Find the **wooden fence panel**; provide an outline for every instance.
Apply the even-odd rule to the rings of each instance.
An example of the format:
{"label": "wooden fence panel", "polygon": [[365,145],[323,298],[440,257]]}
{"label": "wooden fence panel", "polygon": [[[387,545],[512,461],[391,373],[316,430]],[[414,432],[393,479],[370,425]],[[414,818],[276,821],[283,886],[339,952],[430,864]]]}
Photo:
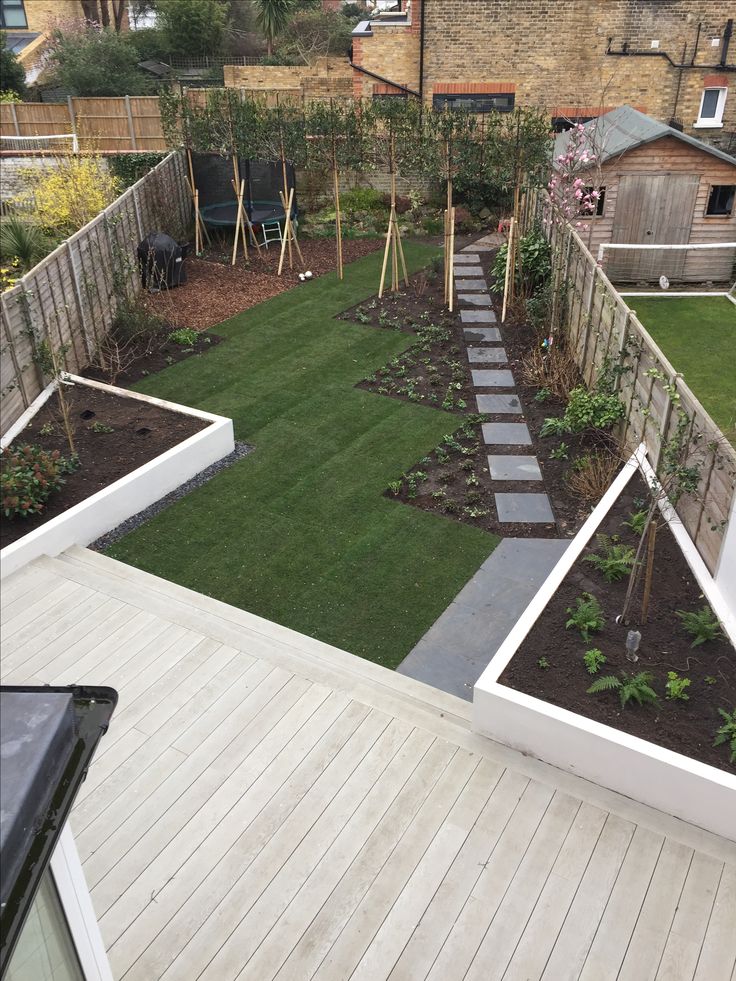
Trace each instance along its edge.
{"label": "wooden fence panel", "polygon": [[578,234],[569,224],[561,223],[552,211],[548,196],[539,192],[529,195],[525,201],[530,212],[522,217],[523,229],[539,223],[552,246],[554,288],[564,292],[569,345],[587,385],[594,386],[605,364],[619,366],[618,392],[626,413],[619,433],[624,447],[630,451],[643,442],[655,471],[662,465],[665,451],[674,444],[681,418],[690,420],[683,438],[685,446],[681,462],[698,470],[698,486],[693,494],[683,494],[675,508],[711,574],[716,570],[724,539],[723,533],[736,491],[736,452],[701,405],[600,268]]}
{"label": "wooden fence panel", "polygon": [[0,296],[1,329],[0,352],[0,432],[6,432],[47,383],[34,360],[34,345],[47,340],[69,371],[78,372],[89,366],[101,341],[114,319],[120,295],[134,298],[142,288],[137,263],[136,249],[142,235],[159,228],[179,238],[186,235],[192,216],[191,199],[186,181],[184,155],[173,152],[85,227],[79,230],[21,279],[15,287]]}
{"label": "wooden fence panel", "polygon": [[34,136],[57,135],[72,133],[73,128],[66,103],[17,103],[0,105],[0,136]]}

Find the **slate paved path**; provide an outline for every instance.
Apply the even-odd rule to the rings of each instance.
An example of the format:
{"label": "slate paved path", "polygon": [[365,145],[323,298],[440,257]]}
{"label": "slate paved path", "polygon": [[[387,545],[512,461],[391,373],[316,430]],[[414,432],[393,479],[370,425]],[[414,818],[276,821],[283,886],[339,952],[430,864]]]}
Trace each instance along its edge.
{"label": "slate paved path", "polygon": [[[400,665],[397,671],[471,701],[473,686],[498,649],[514,623],[567,547],[567,539],[509,538],[502,542]],[[499,523],[551,524],[555,521],[548,495],[539,489],[543,477],[538,459],[528,451],[533,442],[526,424],[512,418],[523,413],[512,370],[506,368],[471,367],[478,412],[509,417],[507,421],[493,421],[482,425],[483,438],[488,450],[489,473],[493,481],[502,481],[504,489],[494,494]],[[502,365],[508,363],[499,328],[490,326],[497,321],[477,253],[498,246],[484,243],[456,255],[455,281],[460,319],[463,327],[470,365]]]}

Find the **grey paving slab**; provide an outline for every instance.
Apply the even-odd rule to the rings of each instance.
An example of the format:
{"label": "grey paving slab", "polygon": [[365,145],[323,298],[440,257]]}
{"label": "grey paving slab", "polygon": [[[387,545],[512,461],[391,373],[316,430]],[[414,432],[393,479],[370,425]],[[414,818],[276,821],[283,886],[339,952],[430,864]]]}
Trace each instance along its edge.
{"label": "grey paving slab", "polygon": [[455,264],[479,264],[479,255],[472,253],[457,253],[453,256]]}
{"label": "grey paving slab", "polygon": [[500,347],[469,347],[467,351],[470,364],[482,363],[507,363],[508,359],[504,348]]}
{"label": "grey paving slab", "polygon": [[472,688],[529,602],[567,547],[568,541],[555,539],[505,539],[497,547],[397,669],[401,673],[472,701]]}
{"label": "grey paving slab", "polygon": [[527,425],[520,422],[497,422],[482,424],[482,429],[484,441],[487,445],[532,445],[532,440]]}
{"label": "grey paving slab", "polygon": [[522,407],[519,398],[516,394],[484,394],[476,396],[477,407],[479,413],[496,414],[522,414]]}
{"label": "grey paving slab", "polygon": [[469,328],[465,327],[464,330],[465,341],[469,344],[473,344],[501,342],[501,335],[499,329],[494,327],[479,327]]}
{"label": "grey paving slab", "polygon": [[472,248],[474,252],[485,252],[494,251],[498,246],[493,245],[489,245],[476,243],[471,247],[467,248]]}
{"label": "grey paving slab", "polygon": [[535,456],[531,455],[517,455],[509,454],[501,455],[491,453],[488,457],[490,475],[493,480],[506,481],[542,481],[542,476],[539,464]]}
{"label": "grey paving slab", "polygon": [[514,522],[535,523],[554,523],[554,517],[548,497],[543,493],[496,493],[495,498],[499,521],[510,523]]}
{"label": "grey paving slab", "polygon": [[483,277],[484,273],[482,267],[479,265],[474,265],[462,264],[459,266],[454,268],[454,274],[456,278],[461,277]]}
{"label": "grey paving slab", "polygon": [[480,291],[487,292],[487,285],[485,279],[479,278],[471,279],[455,279],[455,286],[458,291]]}
{"label": "grey paving slab", "polygon": [[486,293],[462,293],[458,292],[458,299],[460,302],[475,306],[491,306],[491,301],[490,296]]}
{"label": "grey paving slab", "polygon": [[471,371],[473,385],[476,387],[514,387],[515,382],[512,372],[506,369],[481,369]]}
{"label": "grey paving slab", "polygon": [[496,323],[496,313],[492,310],[470,310],[466,309],[460,311],[461,319],[461,323],[482,323],[489,324]]}

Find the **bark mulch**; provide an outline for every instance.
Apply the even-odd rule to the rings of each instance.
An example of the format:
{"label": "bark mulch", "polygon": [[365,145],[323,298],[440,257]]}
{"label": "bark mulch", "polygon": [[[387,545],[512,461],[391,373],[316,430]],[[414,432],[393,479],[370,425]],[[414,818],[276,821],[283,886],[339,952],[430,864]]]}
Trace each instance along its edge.
{"label": "bark mulch", "polygon": [[[294,269],[289,270],[287,258],[282,276],[277,277],[280,250],[274,246],[269,249],[262,248],[260,258],[254,249],[249,249],[250,265],[246,266],[240,253],[235,267],[230,264],[231,250],[214,247],[204,257],[186,259],[187,283],[173,290],[148,296],[146,302],[151,310],[172,325],[204,330],[214,326],[262,302],[299,285],[298,275],[302,270],[295,253]],[[317,277],[333,271],[336,264],[334,239],[299,239],[306,267]],[[343,246],[344,263],[352,262],[381,248],[381,239],[344,239]]]}
{"label": "bark mulch", "polygon": [[[0,546],[5,547],[29,532],[203,429],[208,423],[194,417],[169,411],[160,407],[83,386],[65,386],[80,467],[66,476],[64,486],[48,500],[44,512],[27,518],[3,519],[0,523]],[[67,459],[70,455],[57,394],[53,395],[35,416],[31,422],[13,441],[15,446],[30,443],[50,451],[57,450]],[[48,426],[52,431],[42,435],[40,430]]]}
{"label": "bark mulch", "polygon": [[[730,713],[736,705],[736,651],[727,639],[715,639],[694,647],[676,611],[699,611],[705,604],[701,590],[668,527],[661,521],[657,533],[651,601],[647,620],[642,624],[640,599],[636,599],[628,625],[616,625],[615,619],[622,609],[629,577],[610,584],[584,557],[603,550],[596,536],[568,575],[499,679],[507,686],[732,773],[728,743],[713,747],[715,732],[724,722],[718,711],[719,707]],[[632,702],[622,709],[617,690],[591,694],[586,691],[597,677],[619,674],[623,670],[631,674],[643,671],[653,674],[652,686],[659,696],[659,705],[638,705]],[[599,529],[598,535],[619,536],[622,543],[635,549],[639,538],[624,523],[648,498],[644,480],[636,474]],[[586,642],[575,628],[567,629],[568,611],[583,592],[589,592],[600,602],[605,618],[605,625]],[[667,698],[665,687],[669,671],[690,679],[686,700]],[[629,629],[640,629],[642,636],[638,662],[629,662],[624,654],[626,637]],[[607,659],[597,674],[589,674],[583,661],[584,651],[598,647]]]}

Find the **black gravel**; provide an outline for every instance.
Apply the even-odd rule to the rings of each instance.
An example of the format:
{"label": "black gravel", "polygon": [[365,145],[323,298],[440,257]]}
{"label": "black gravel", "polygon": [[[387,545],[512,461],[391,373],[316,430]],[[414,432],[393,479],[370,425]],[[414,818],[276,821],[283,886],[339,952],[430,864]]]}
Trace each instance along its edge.
{"label": "black gravel", "polygon": [[128,534],[134,531],[192,491],[204,485],[221,471],[236,463],[253,451],[254,447],[248,444],[236,441],[234,451],[208,467],[153,504],[132,516],[110,531],[86,547],[101,552]]}

